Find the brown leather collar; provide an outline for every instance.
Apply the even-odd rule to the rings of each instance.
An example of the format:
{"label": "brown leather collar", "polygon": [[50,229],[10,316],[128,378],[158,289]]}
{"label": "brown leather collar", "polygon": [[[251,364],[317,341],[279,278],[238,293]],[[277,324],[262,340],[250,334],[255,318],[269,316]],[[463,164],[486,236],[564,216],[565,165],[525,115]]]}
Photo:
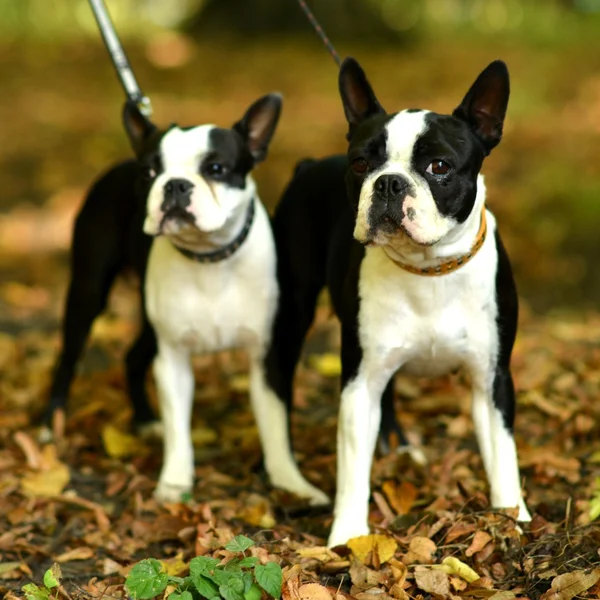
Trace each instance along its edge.
{"label": "brown leather collar", "polygon": [[481,212],[481,218],[479,230],[475,241],[469,253],[456,258],[445,260],[438,265],[431,267],[419,268],[402,262],[390,257],[393,262],[403,269],[411,273],[423,276],[439,276],[451,273],[466,265],[477,253],[481,248],[486,238],[487,231],[486,212],[485,204]]}

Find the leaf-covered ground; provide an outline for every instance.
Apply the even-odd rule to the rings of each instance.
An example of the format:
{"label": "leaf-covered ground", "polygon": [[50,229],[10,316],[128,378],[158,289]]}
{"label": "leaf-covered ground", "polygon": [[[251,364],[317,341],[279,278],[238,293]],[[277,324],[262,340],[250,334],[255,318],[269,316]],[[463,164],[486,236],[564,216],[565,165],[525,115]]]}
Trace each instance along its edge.
{"label": "leaf-covered ground", "polygon": [[[126,282],[115,291],[111,311],[97,322],[91,347],[74,386],[68,423],[53,445],[40,445],[31,421],[42,408],[50,370],[59,343],[56,333],[30,329],[0,336],[0,439],[0,591],[17,590],[30,579],[39,580],[53,561],[61,564],[67,592],[73,597],[123,596],[123,578],[136,560],[148,557],[163,559],[172,573],[183,572],[192,556],[214,554],[232,535],[244,532],[258,542],[257,556],[278,560],[284,566],[286,599],[329,593],[313,586],[300,594],[298,585],[319,581],[331,592],[365,599],[375,596],[402,600],[426,593],[437,598],[488,597],[500,589],[531,598],[566,598],[556,577],[573,573],[577,595],[598,593],[600,526],[590,522],[590,511],[600,511],[599,449],[600,316],[535,318],[525,313],[513,362],[519,397],[516,431],[528,504],[536,517],[520,534],[511,515],[490,511],[485,480],[470,421],[467,383],[459,375],[432,381],[397,377],[398,414],[404,426],[429,459],[427,467],[418,466],[406,455],[379,457],[375,463],[370,518],[374,531],[392,538],[370,553],[369,540],[356,550],[322,548],[332,519],[329,509],[313,511],[294,498],[270,487],[262,473],[259,443],[247,399],[246,360],[241,352],[196,359],[197,386],[194,425],[197,482],[191,503],[159,507],[152,495],[161,459],[161,444],[144,442],[126,433],[130,415],[120,359],[135,328],[135,288]],[[338,326],[323,301],[297,379],[294,421],[294,444],[303,472],[326,492],[334,493]],[[52,307],[58,296],[42,287],[15,286],[12,292],[19,300],[19,310],[29,318]],[[475,571],[470,573],[447,558],[454,557]]]}

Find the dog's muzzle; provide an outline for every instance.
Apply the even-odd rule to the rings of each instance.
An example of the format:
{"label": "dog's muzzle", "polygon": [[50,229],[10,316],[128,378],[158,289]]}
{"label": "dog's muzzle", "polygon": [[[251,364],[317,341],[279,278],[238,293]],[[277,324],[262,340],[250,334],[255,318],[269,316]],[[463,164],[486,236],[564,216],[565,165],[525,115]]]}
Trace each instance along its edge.
{"label": "dog's muzzle", "polygon": [[169,180],[165,183],[163,191],[164,197],[163,202],[161,207],[162,211],[166,213],[175,208],[185,210],[191,203],[191,196],[195,185],[189,180],[181,178],[175,178]]}

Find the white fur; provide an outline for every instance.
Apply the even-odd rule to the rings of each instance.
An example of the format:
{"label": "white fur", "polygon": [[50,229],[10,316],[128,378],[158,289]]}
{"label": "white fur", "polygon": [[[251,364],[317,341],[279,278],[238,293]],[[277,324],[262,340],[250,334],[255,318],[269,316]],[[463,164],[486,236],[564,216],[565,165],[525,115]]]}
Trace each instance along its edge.
{"label": "white fur", "polygon": [[[455,272],[439,277],[424,277],[410,273],[398,267],[388,256],[392,248],[368,247],[361,265],[359,289],[360,302],[359,335],[363,356],[357,375],[342,391],[338,440],[338,480],[334,522],[328,544],[332,546],[368,532],[368,504],[372,456],[380,418],[379,400],[387,382],[398,369],[420,376],[437,376],[463,366],[473,379],[474,416],[487,474],[490,482],[492,503],[496,507],[520,507],[520,518],[528,521],[529,515],[521,497],[516,452],[512,435],[506,429],[492,402],[492,379],[499,345],[496,322],[495,280],[497,267],[494,217],[488,212],[488,235],[480,251],[467,265]],[[452,233],[448,240],[422,251],[429,256],[414,256],[419,267],[435,261],[435,256],[460,255],[472,246],[479,226],[485,194],[481,189],[471,215],[461,227],[459,234]]]}
{"label": "white fur", "polygon": [[[230,348],[246,348],[252,357],[251,399],[258,425],[268,473],[273,484],[311,500],[314,504],[327,502],[327,497],[303,478],[294,460],[289,443],[286,409],[265,383],[261,362],[269,340],[278,297],[275,249],[268,214],[256,196],[255,184],[249,175],[244,190],[232,190],[219,196],[227,216],[219,230],[209,234],[189,229],[156,238],[150,252],[145,287],[147,313],[158,337],[158,354],[155,360],[154,369],[164,429],[164,462],[155,494],[161,501],[178,501],[182,493],[192,491],[194,464],[190,422],[194,392],[194,380],[189,354],[214,352]],[[247,239],[232,256],[221,262],[202,264],[185,257],[173,246],[173,242],[196,249],[213,248],[231,242],[242,228],[253,196],[256,203],[254,220]],[[169,154],[166,163],[168,178],[184,175],[174,167],[173,156]],[[163,151],[175,152],[168,141],[163,141]],[[151,196],[149,200],[150,215],[158,200]],[[197,128],[187,133],[202,136],[204,128]],[[181,138],[176,133],[169,140],[175,141]]]}
{"label": "white fur", "polygon": [[[411,112],[403,111],[394,116],[386,125],[387,138],[386,151],[388,159],[382,167],[369,173],[362,185],[354,234],[355,238],[364,243],[369,241],[377,245],[387,245],[397,250],[409,245],[419,244],[430,245],[439,241],[457,225],[454,219],[440,214],[426,179],[412,168],[412,156],[416,140],[427,130],[425,118],[429,111]],[[405,216],[402,221],[402,227],[407,234],[389,234],[379,231],[374,239],[369,239],[370,228],[369,215],[374,195],[374,186],[377,179],[383,174],[397,174],[405,177],[416,191],[414,196],[407,196],[403,204],[405,215],[410,207],[414,210],[414,216],[412,220]]]}
{"label": "white fur", "polygon": [[[210,135],[215,126],[211,125],[203,125],[187,130],[182,130],[177,127],[170,129],[161,140],[160,148],[163,170],[155,179],[149,192],[147,204],[147,214],[144,224],[144,232],[150,235],[161,234],[160,228],[163,216],[162,206],[164,199],[164,186],[169,180],[180,178],[191,182],[194,186],[190,199],[191,203],[187,210],[194,216],[196,227],[184,226],[176,220],[169,220],[166,224],[167,229],[166,233],[180,236],[179,244],[191,249],[197,245],[196,233],[201,232],[217,234],[222,232],[223,227],[238,213],[240,206],[240,190],[230,187],[223,183],[205,180],[199,172],[200,165],[205,157],[211,152]],[[217,236],[213,241],[215,248],[225,242]],[[252,180],[248,176],[247,183]],[[243,193],[242,198],[248,194]]]}

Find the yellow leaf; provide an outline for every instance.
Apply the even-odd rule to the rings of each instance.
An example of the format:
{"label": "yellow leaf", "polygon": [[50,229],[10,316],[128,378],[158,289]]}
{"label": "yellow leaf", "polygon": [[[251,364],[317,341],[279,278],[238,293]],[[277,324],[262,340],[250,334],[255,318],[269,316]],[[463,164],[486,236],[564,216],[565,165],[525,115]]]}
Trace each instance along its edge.
{"label": "yellow leaf", "polygon": [[47,445],[42,452],[42,462],[43,468],[38,471],[28,471],[21,480],[21,489],[24,494],[31,497],[48,497],[60,495],[70,480],[70,473],[68,467],[57,458],[56,453],[56,448],[52,445]]}
{"label": "yellow leaf", "polygon": [[210,444],[214,442],[218,439],[218,435],[216,431],[212,429],[205,427],[197,427],[192,430],[191,435],[192,441],[194,446],[199,447],[205,446]]}
{"label": "yellow leaf", "polygon": [[363,563],[371,551],[377,551],[380,563],[384,563],[393,557],[397,548],[397,543],[394,539],[384,535],[376,534],[366,535],[350,539],[347,543],[348,546],[356,558]]}
{"label": "yellow leaf", "polygon": [[249,376],[246,374],[239,374],[232,376],[229,380],[229,386],[232,391],[239,393],[244,393],[248,392],[249,388]]}
{"label": "yellow leaf", "polygon": [[146,446],[137,438],[122,431],[113,425],[109,424],[103,428],[102,433],[103,444],[108,455],[114,458],[121,458],[136,455],[143,455],[147,450]]}
{"label": "yellow leaf", "polygon": [[183,559],[183,553],[178,553],[174,558],[165,559],[160,561],[166,573],[170,576],[175,577],[180,575],[188,569],[189,565]]}
{"label": "yellow leaf", "polygon": [[310,362],[313,368],[321,375],[327,377],[338,377],[341,373],[341,360],[339,354],[329,353],[318,355],[312,355],[310,358]]}
{"label": "yellow leaf", "polygon": [[452,570],[451,574],[457,575],[469,583],[471,583],[481,578],[473,569],[455,557],[447,557],[442,560],[442,565],[446,565],[448,567]]}

